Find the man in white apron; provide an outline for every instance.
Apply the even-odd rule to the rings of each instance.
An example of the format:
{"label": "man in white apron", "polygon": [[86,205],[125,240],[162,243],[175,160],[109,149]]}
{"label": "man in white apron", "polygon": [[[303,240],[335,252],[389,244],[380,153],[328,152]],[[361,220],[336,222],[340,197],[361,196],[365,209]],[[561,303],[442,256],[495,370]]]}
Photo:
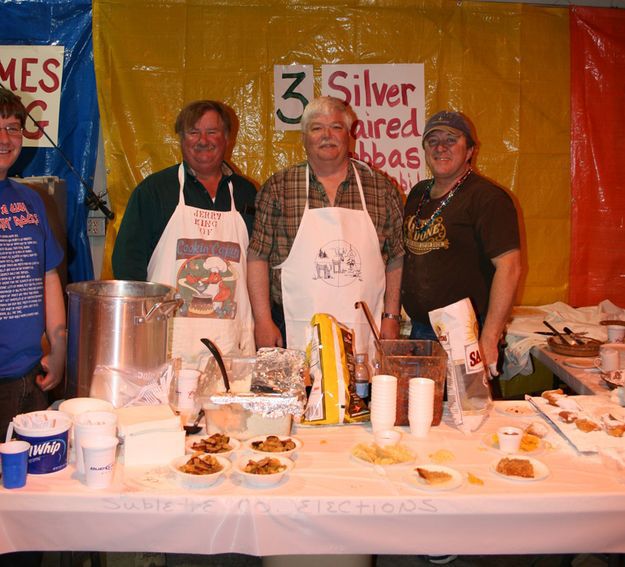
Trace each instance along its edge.
{"label": "man in white apron", "polygon": [[211,339],[225,355],[238,356],[254,354],[253,323],[246,283],[246,257],[256,193],[253,184],[235,173],[224,160],[229,141],[231,121],[228,109],[219,102],[203,100],[191,103],[182,110],[176,121],[175,129],[180,139],[183,162],[153,174],[140,183],[131,196],[117,238],[112,259],[115,278],[158,282],[175,287],[185,302],[174,319],[170,355],[183,357],[185,365],[195,365],[199,356],[208,352],[199,340],[204,337]]}
{"label": "man in white apron", "polygon": [[399,290],[403,259],[402,234],[402,203],[400,193],[385,176],[362,163],[350,159],[348,154],[353,114],[344,102],[332,97],[319,97],[306,106],[302,119],[303,140],[308,160],[273,175],[262,187],[256,202],[256,216],[248,256],[248,285],[254,315],[256,346],[283,346],[285,338],[288,348],[305,349],[311,317],[318,312],[328,313],[355,331],[357,352],[373,352],[370,330],[362,310],[354,307],[355,301],[366,301],[384,338],[396,338],[399,334],[400,309]]}

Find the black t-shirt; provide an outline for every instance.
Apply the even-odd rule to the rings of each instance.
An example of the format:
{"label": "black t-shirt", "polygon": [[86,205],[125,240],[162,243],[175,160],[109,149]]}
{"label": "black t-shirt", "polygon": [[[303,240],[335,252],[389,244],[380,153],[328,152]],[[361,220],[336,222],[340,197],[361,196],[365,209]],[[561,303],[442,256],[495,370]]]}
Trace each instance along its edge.
{"label": "black t-shirt", "polygon": [[419,220],[415,222],[415,213],[422,196],[430,182],[422,181],[411,190],[404,208],[404,223],[403,227],[405,254],[401,291],[402,305],[411,319],[425,323],[429,322],[428,312],[448,305],[467,297],[472,301],[477,316],[483,318],[486,314],[494,269],[491,259],[520,247],[517,215],[512,199],[505,191],[473,172],[467,178],[434,222],[421,235],[416,229],[428,220],[444,199],[433,199],[423,205]]}

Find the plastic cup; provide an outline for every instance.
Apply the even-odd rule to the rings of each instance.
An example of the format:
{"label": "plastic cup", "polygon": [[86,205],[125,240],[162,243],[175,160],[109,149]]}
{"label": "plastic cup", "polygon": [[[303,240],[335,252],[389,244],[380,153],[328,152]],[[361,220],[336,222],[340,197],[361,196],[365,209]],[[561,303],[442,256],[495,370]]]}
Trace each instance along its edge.
{"label": "plastic cup", "polygon": [[517,453],[519,450],[523,434],[523,430],[516,427],[500,427],[497,431],[499,449],[505,453]]}
{"label": "plastic cup", "polygon": [[85,474],[84,445],[89,439],[97,437],[115,437],[117,426],[117,416],[114,412],[98,411],[92,412],[85,412],[76,417],[74,426],[76,453],[76,468],[79,474]]}
{"label": "plastic cup", "polygon": [[[92,397],[79,397],[67,399],[60,403],[58,410],[69,415],[72,419],[72,424],[77,416],[88,411],[114,411],[114,407],[112,403],[106,400]],[[70,453],[69,456],[70,461],[75,462],[76,459],[74,433],[73,425],[70,429],[69,436]]]}
{"label": "plastic cup", "polygon": [[116,458],[116,449],[118,442],[118,438],[111,436],[98,436],[91,437],[82,441],[82,452],[84,460],[85,474],[85,482],[88,487],[94,489],[100,489],[107,488],[112,483]]}
{"label": "plastic cup", "polygon": [[4,487],[8,489],[20,488],[26,484],[30,443],[23,441],[10,441],[0,444],[0,455],[2,467],[2,482]]}

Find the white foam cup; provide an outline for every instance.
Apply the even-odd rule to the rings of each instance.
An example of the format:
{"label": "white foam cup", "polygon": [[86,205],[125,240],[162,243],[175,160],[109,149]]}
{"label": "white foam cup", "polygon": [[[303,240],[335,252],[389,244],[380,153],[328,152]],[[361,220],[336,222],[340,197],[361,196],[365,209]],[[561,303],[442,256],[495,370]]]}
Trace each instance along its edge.
{"label": "white foam cup", "polygon": [[95,436],[84,440],[82,443],[82,453],[84,458],[85,474],[85,482],[89,488],[100,489],[108,487],[112,483],[116,458],[116,448],[119,441],[117,437],[111,436]]}
{"label": "white foam cup", "polygon": [[83,413],[76,417],[74,424],[75,443],[76,451],[76,468],[79,474],[85,474],[86,470],[84,456],[84,446],[90,439],[103,436],[110,437],[115,437],[117,428],[117,415],[113,412],[97,411]]}
{"label": "white foam cup", "polygon": [[397,379],[395,376],[387,375],[375,375],[372,379],[372,392],[370,408],[370,418],[373,431],[387,430],[392,429],[395,423],[396,413]]}
{"label": "white foam cup", "polygon": [[519,450],[523,434],[523,430],[516,427],[500,427],[497,431],[498,444],[501,451],[505,453],[517,453]]}
{"label": "white foam cup", "polygon": [[198,382],[200,374],[199,370],[189,369],[183,369],[179,371],[177,379],[175,392],[176,396],[175,404],[178,411],[195,409],[195,394],[198,386]]}
{"label": "white foam cup", "polygon": [[411,435],[415,437],[422,438],[427,437],[431,427],[431,420],[413,419],[412,420],[409,415],[409,422]]}
{"label": "white foam cup", "polygon": [[610,343],[620,343],[624,342],[625,338],[625,326],[621,325],[607,325],[608,341]]}
{"label": "white foam cup", "polygon": [[61,402],[58,409],[72,417],[72,425],[69,434],[69,441],[70,449],[69,458],[70,462],[75,462],[76,457],[73,422],[77,416],[88,411],[114,411],[114,407],[112,403],[106,400],[92,397],[79,397],[67,399]]}
{"label": "white foam cup", "polygon": [[620,362],[619,349],[610,347],[607,345],[602,345],[600,348],[599,357],[595,358],[594,362],[595,366],[603,372],[610,372],[619,369]]}

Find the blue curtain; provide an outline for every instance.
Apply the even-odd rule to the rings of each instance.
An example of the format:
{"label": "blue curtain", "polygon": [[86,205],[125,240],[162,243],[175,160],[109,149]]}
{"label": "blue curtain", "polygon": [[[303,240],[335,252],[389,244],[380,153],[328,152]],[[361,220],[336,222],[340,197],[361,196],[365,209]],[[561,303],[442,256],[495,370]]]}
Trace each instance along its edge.
{"label": "blue curtain", "polygon": [[[64,60],[58,140],[58,146],[88,186],[92,188],[98,144],[99,118],[93,61],[92,34],[92,11],[91,0],[0,0],[0,45],[59,45],[64,47]],[[85,204],[86,190],[56,148],[23,148],[19,159],[8,175],[31,176],[56,176],[66,181],[67,197],[67,246],[68,278],[70,282],[93,279],[94,275],[86,224],[88,210]]]}

